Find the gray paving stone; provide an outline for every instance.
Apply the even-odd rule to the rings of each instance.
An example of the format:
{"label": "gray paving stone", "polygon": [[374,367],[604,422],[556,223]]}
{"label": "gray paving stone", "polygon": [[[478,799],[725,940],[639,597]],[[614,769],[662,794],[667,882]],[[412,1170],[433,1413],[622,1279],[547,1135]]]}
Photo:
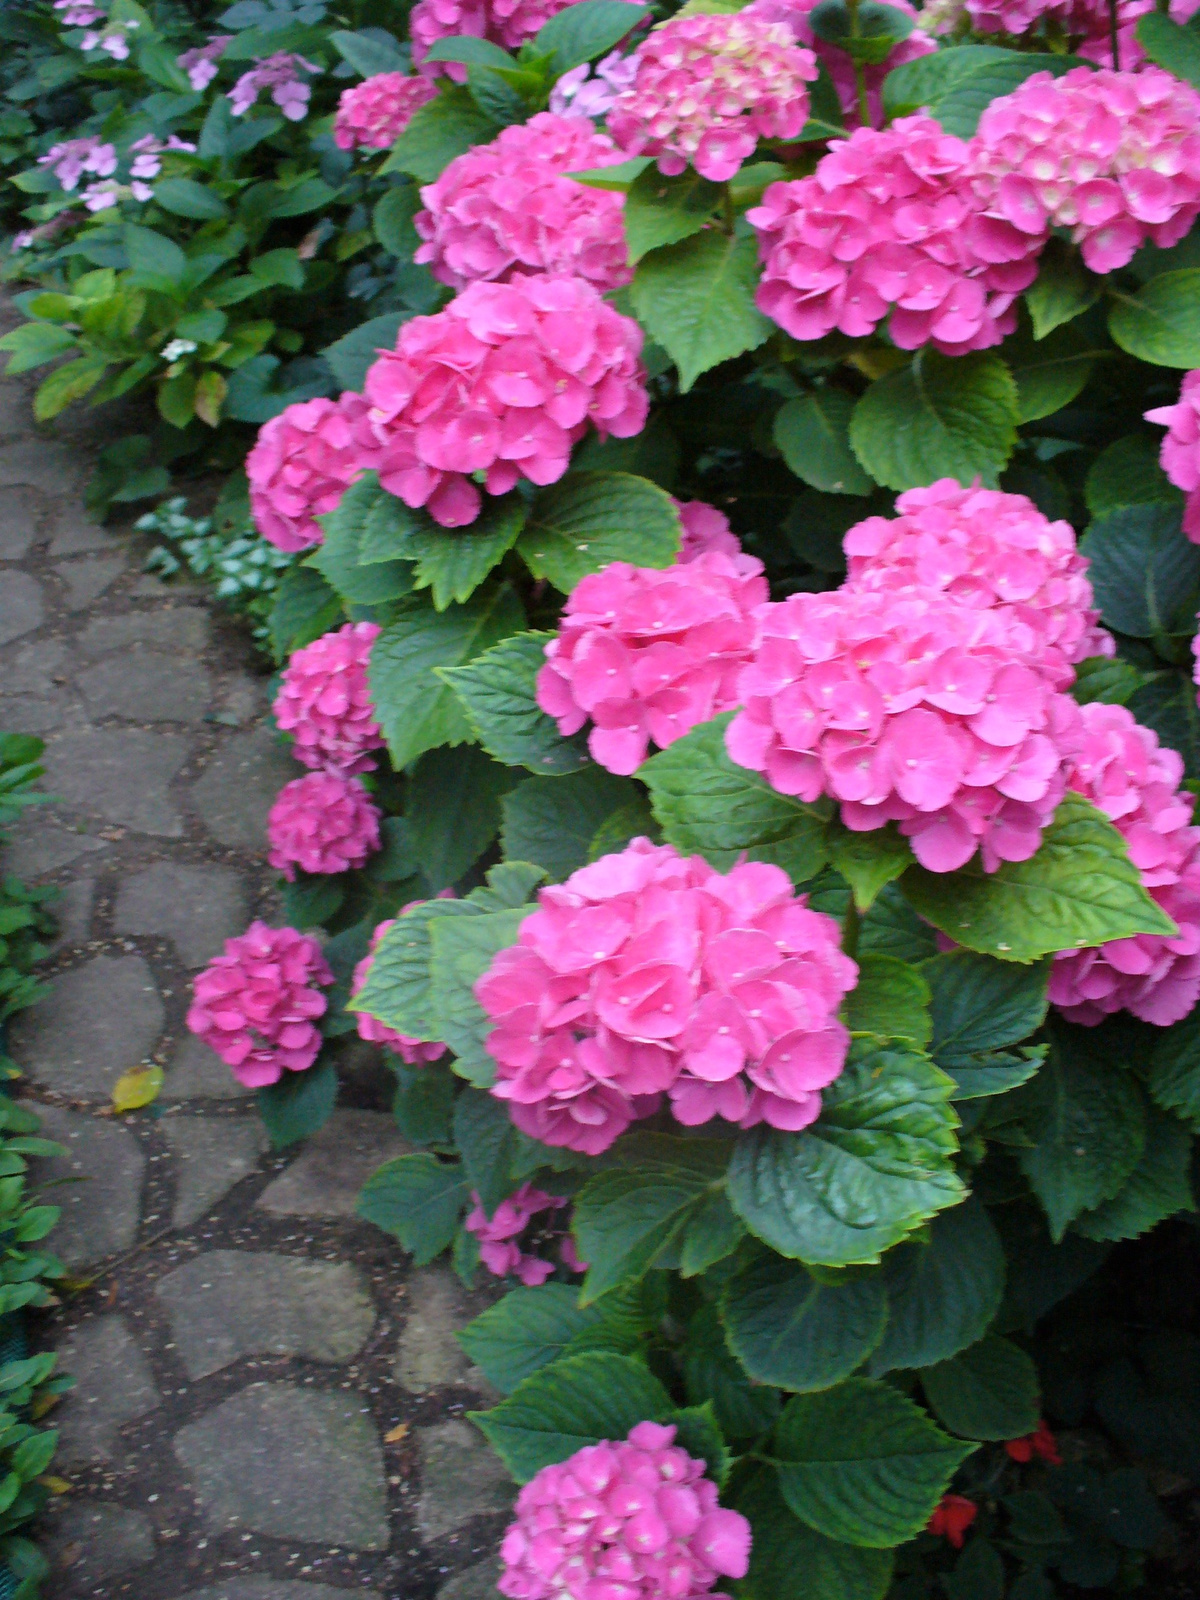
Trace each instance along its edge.
{"label": "gray paving stone", "polygon": [[166,1103],[199,1099],[231,1099],[244,1098],[255,1093],[235,1079],[227,1065],[206,1045],[189,1032],[178,1042],[168,1064],[161,1099]]}
{"label": "gray paving stone", "polygon": [[122,881],[114,909],[114,927],[118,933],[169,936],[186,966],[197,969],[221,951],[227,939],[244,931],[248,920],[247,896],[241,880],[235,870],[217,866],[161,861]]}
{"label": "gray paving stone", "polygon": [[[0,726],[9,731],[42,734],[62,726],[71,716],[70,702],[64,694],[50,699],[26,695],[0,696]],[[0,574],[0,585],[5,580]]]}
{"label": "gray paving stone", "polygon": [[71,611],[82,610],[98,597],[125,569],[125,561],[120,559],[91,558],[61,564],[54,569],[66,587],[66,609]]}
{"label": "gray paving stone", "polygon": [[119,1453],[119,1430],[160,1405],[162,1399],[146,1358],[136,1344],[126,1320],[119,1314],[111,1313],[79,1325],[59,1348],[60,1368],[77,1380],[75,1386],[63,1399],[55,1414],[60,1429],[58,1462],[68,1467],[115,1460]]}
{"label": "gray paving stone", "polygon": [[5,571],[0,587],[0,645],[33,631],[40,626],[44,618],[44,608],[41,588],[33,577],[19,570]]}
{"label": "gray paving stone", "polygon": [[213,1586],[191,1591],[177,1600],[382,1600],[378,1591],[356,1588],[352,1590],[292,1580],[282,1580],[253,1576],[225,1578]]}
{"label": "gray paving stone", "polygon": [[96,716],[114,715],[140,721],[187,721],[201,718],[213,698],[210,674],[196,660],[135,647],[127,651],[105,657],[79,674],[77,681],[91,712]]}
{"label": "gray paving stone", "polygon": [[238,1393],[177,1434],[172,1447],[214,1531],[244,1529],[283,1539],[299,1539],[360,1550],[386,1550],[389,1538],[383,1459],[379,1438],[360,1397],[352,1391],[322,1392],[287,1383],[257,1383]]}
{"label": "gray paving stone", "polygon": [[476,1388],[487,1385],[482,1373],[471,1364],[453,1335],[490,1303],[488,1295],[469,1295],[451,1268],[440,1264],[414,1272],[405,1287],[405,1317],[393,1370],[395,1381],[411,1393],[422,1394],[446,1384],[465,1382]]}
{"label": "gray paving stone", "polygon": [[499,1558],[491,1557],[471,1567],[450,1580],[437,1591],[436,1600],[497,1600],[498,1593],[497,1584],[501,1570]]}
{"label": "gray paving stone", "polygon": [[348,1217],[354,1214],[354,1205],[363,1183],[384,1161],[409,1152],[412,1148],[401,1138],[392,1118],[382,1113],[345,1109],[336,1111],[320,1131],[309,1140],[293,1164],[263,1191],[256,1205],[276,1215],[300,1215],[312,1217]]}
{"label": "gray paving stone", "polygon": [[63,1208],[54,1233],[54,1252],[73,1270],[85,1268],[132,1247],[137,1237],[140,1202],[146,1159],[133,1133],[127,1126],[55,1107],[44,1106],[39,1109],[43,1135],[66,1146],[67,1155],[38,1163],[38,1180],[47,1201]]}
{"label": "gray paving stone", "polygon": [[51,980],[51,994],[13,1022],[11,1054],[32,1078],[78,1099],[108,1100],[117,1077],[149,1056],[161,1032],[165,1013],[149,968],[139,955],[114,956],[102,955]]}
{"label": "gray paving stone", "polygon": [[68,645],[61,639],[48,638],[16,645],[0,653],[0,684],[6,694],[26,693],[43,695],[49,692],[56,681],[65,680],[69,657]]}
{"label": "gray paving stone", "polygon": [[230,737],[192,788],[192,805],[209,832],[221,843],[229,846],[261,849],[268,813],[282,786],[299,775],[301,770],[282,749],[264,725]]}
{"label": "gray paving stone", "polygon": [[12,442],[0,448],[0,486],[23,484],[39,488],[50,494],[59,494],[76,483],[83,465],[79,452],[55,441],[35,435]]}
{"label": "gray paving stone", "polygon": [[25,488],[0,488],[0,560],[17,560],[26,554],[35,537],[41,504],[36,494]]}
{"label": "gray paving stone", "polygon": [[175,605],[149,611],[134,611],[94,618],[76,639],[80,653],[90,658],[138,644],[197,655],[206,648],[210,638],[210,622],[206,611],[197,606]]}
{"label": "gray paving stone", "polygon": [[57,557],[103,550],[118,550],[123,548],[124,542],[120,537],[90,519],[83,504],[69,504],[56,509],[55,530],[49,546],[50,557]]}
{"label": "gray paving stone", "polygon": [[166,789],[188,757],[188,741],[178,734],[145,731],[136,729],[90,728],[64,733],[48,743],[45,759],[47,789],[61,797],[65,803],[91,815],[160,837],[179,837],[183,831],[182,820]]}
{"label": "gray paving stone", "polygon": [[177,1181],[171,1221],[176,1228],[187,1228],[212,1209],[237,1183],[254,1172],[268,1141],[257,1117],[242,1120],[212,1119],[179,1115],[162,1119],[159,1125],[176,1160]]}
{"label": "gray paving stone", "polygon": [[156,1553],[153,1526],[146,1514],[116,1504],[102,1501],[84,1500],[50,1504],[46,1519],[49,1535],[49,1557],[56,1568],[69,1570],[73,1584],[84,1587],[130,1571],[151,1561]]}
{"label": "gray paving stone", "polygon": [[421,1467],[421,1491],[415,1519],[422,1536],[433,1541],[461,1528],[476,1517],[495,1515],[509,1511],[517,1491],[503,1464],[491,1451],[481,1435],[466,1421],[456,1419],[416,1430]]}
{"label": "gray paving stone", "polygon": [[94,874],[85,874],[66,885],[60,897],[53,902],[50,908],[57,922],[58,931],[49,948],[53,954],[81,945],[88,940],[94,902],[96,879]]}
{"label": "gray paving stone", "polygon": [[212,1250],[175,1269],[158,1284],[156,1292],[165,1305],[180,1358],[193,1381],[209,1375],[248,1355],[291,1356],[331,1363],[347,1362],[362,1348],[375,1322],[374,1308],[363,1277],[355,1266],[262,1252]]}
{"label": "gray paving stone", "polygon": [[10,833],[3,859],[6,869],[25,879],[35,879],[53,872],[84,854],[104,851],[107,847],[105,842],[68,828],[47,818],[43,808],[37,806]]}

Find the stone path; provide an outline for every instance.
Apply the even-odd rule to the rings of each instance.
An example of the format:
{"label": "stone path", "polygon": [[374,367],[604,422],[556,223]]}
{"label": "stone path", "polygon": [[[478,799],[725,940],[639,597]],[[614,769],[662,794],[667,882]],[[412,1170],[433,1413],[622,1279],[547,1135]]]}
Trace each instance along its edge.
{"label": "stone path", "polygon": [[[482,1600],[494,1594],[493,1550],[514,1490],[463,1414],[489,1396],[451,1336],[480,1307],[441,1266],[416,1272],[391,1240],[351,1216],[358,1184],[384,1158],[402,1152],[369,1049],[354,1042],[345,1050],[343,1108],[315,1140],[284,1158],[266,1154],[253,1104],[183,1025],[190,975],[253,916],[277,910],[259,855],[268,804],[295,769],[263,725],[267,682],[244,634],[207,608],[203,594],[143,575],[144,545],[89,523],[80,493],[89,451],[115,427],[112,417],[36,433],[29,419],[30,383],[0,383],[0,728],[41,733],[47,741],[45,788],[59,798],[17,827],[3,869],[64,888],[49,999],[17,1020],[9,1041],[50,1134],[70,1151],[43,1171],[65,1216],[52,1241],[82,1286],[41,1332],[78,1384],[57,1409],[62,1451],[55,1468],[70,1484],[43,1523],[56,1566],[45,1600],[434,1600]],[[107,1109],[119,1073],[152,1059],[167,1073],[161,1099],[147,1111],[117,1119]]]}

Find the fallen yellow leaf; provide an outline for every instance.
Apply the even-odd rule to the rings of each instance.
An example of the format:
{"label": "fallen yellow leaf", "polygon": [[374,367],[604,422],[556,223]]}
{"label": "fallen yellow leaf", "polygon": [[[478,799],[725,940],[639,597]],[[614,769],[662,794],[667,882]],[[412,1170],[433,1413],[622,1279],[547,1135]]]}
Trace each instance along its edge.
{"label": "fallen yellow leaf", "polygon": [[156,1063],[133,1068],[121,1075],[113,1086],[112,1099],[114,1110],[119,1113],[135,1110],[152,1103],[160,1092],[163,1082],[163,1069]]}
{"label": "fallen yellow leaf", "polygon": [[58,1495],[69,1493],[71,1489],[71,1484],[62,1478],[50,1475],[45,1475],[36,1480],[43,1486],[48,1489],[51,1494]]}
{"label": "fallen yellow leaf", "polygon": [[402,1441],[410,1431],[408,1423],[400,1423],[387,1432],[384,1437],[386,1443],[396,1443]]}

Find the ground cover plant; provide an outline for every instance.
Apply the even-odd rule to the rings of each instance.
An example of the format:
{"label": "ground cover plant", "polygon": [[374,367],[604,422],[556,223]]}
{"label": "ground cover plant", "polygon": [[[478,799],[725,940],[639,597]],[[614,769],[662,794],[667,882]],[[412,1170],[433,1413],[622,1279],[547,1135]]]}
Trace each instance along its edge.
{"label": "ground cover plant", "polygon": [[[371,1177],[358,1208],[414,1254],[506,1279],[508,1291],[461,1339],[505,1400],[476,1419],[523,1489],[502,1553],[504,1595],[606,1600],[732,1592],[756,1600],[1039,1600],[1086,1591],[1188,1593],[1200,1362],[1192,1176],[1200,1109],[1200,758],[1192,649],[1199,598],[1200,33],[1180,6],[842,4],[647,9],[615,0],[374,8],[252,4],[198,18],[97,5],[55,8],[93,100],[83,150],[46,128],[18,186],[33,196],[17,251],[29,322],[4,340],[18,367],[49,366],[39,406],[146,386],[166,431],[109,463],[103,497],[163,491],[167,467],[245,457],[247,512],[268,544],[276,724],[307,771],[282,789],[268,825],[288,926],[252,925],[196,982],[189,1024],[254,1089],[277,1147],[319,1128],[338,1096],[329,1040],[355,1031],[383,1047],[410,1153]],[[155,92],[153,134],[102,86],[187,76]],[[218,558],[170,507],[158,519],[192,562]]]}

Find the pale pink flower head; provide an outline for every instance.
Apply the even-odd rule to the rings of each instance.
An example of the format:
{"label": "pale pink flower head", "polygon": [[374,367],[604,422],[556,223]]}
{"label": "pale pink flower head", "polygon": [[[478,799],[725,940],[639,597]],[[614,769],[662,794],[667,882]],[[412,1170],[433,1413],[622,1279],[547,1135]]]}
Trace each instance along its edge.
{"label": "pale pink flower head", "polygon": [[636,76],[637,64],[635,57],[615,51],[592,65],[583,63],[564,74],[557,80],[550,94],[549,111],[559,115],[573,114],[593,118],[603,118],[611,109],[620,93],[632,85]]}
{"label": "pale pink flower head", "polygon": [[187,1027],[231,1066],[235,1076],[248,1087],[261,1088],[277,1082],[285,1071],[302,1071],[311,1066],[320,1051],[321,1035],[315,1021],[326,1011],[326,998],[319,991],[335,981],[316,940],[291,928],[273,929],[255,920],[243,935],[227,940],[224,949],[193,982],[193,1000],[187,1015]]}
{"label": "pale pink flower head", "polygon": [[[755,610],[769,599],[761,561],[714,548],[663,570],[639,568],[618,561],[583,579],[568,598],[557,634],[545,647],[546,661],[537,678],[537,701],[567,737],[590,721],[589,748],[595,760],[612,772],[629,775],[643,763],[651,743],[663,749],[699,724],[738,705],[737,678],[756,641]],[[690,519],[708,521],[694,511]]]}
{"label": "pale pink flower head", "polygon": [[242,115],[253,106],[264,91],[269,90],[271,99],[289,121],[300,121],[306,116],[312,88],[302,74],[319,74],[323,69],[294,53],[282,51],[256,61],[253,67],[239,78],[227,95],[234,116]]}
{"label": "pale pink flower head", "polygon": [[[478,1193],[472,1191],[473,1209],[464,1222],[465,1230],[479,1240],[481,1262],[496,1277],[516,1276],[526,1287],[540,1286],[554,1273],[555,1263],[523,1249],[520,1238],[534,1218],[547,1212],[556,1213],[569,1203],[565,1197],[551,1195],[526,1184],[499,1203],[489,1219]],[[586,1265],[579,1263],[567,1234],[543,1222],[538,1228],[538,1242],[545,1246],[558,1241],[561,1261],[572,1271],[586,1271]]]}
{"label": "pale pink flower head", "polygon": [[232,36],[217,35],[211,37],[205,45],[184,52],[177,57],[177,64],[187,75],[193,92],[202,92],[217,77],[219,69],[218,64],[228,46],[232,41]]}
{"label": "pale pink flower head", "polygon": [[86,53],[99,49],[116,61],[126,61],[130,54],[130,36],[140,25],[137,20],[103,22],[103,26],[86,33],[79,43],[80,49]]}
{"label": "pale pink flower head", "polygon": [[516,1600],[729,1600],[713,1588],[721,1577],[743,1578],[749,1568],[751,1525],[740,1513],[722,1508],[705,1464],[675,1444],[676,1427],[641,1421],[624,1440],[585,1446],[562,1462],[542,1468],[521,1491],[501,1548],[502,1573],[497,1584],[500,1595]]}
{"label": "pale pink flower head", "polygon": [[466,68],[458,63],[425,62],[432,44],[443,38],[466,36],[486,39],[510,51],[515,51],[534,36],[548,20],[574,0],[417,0],[409,16],[409,28],[414,62],[426,76],[446,75],[458,83],[466,82]]}
{"label": "pale pink flower head", "polygon": [[688,1126],[719,1117],[747,1128],[761,1121],[794,1131],[813,1121],[820,1112],[822,1090],[841,1073],[850,1036],[836,1017],[842,998],[857,981],[858,968],[839,948],[839,928],[832,918],[810,910],[780,867],[745,862],[724,875],[703,861],[642,839],[575,872],[564,884],[539,890],[539,908],[522,923],[517,943],[499,953],[474,988],[494,1027],[485,1042],[498,1067],[492,1093],[507,1101],[516,1127],[545,1142],[599,1155],[638,1117],[653,1113],[668,1090],[673,1116]]}
{"label": "pale pink flower head", "polygon": [[158,176],[162,167],[161,157],[165,153],[174,152],[195,153],[196,144],[180,139],[172,133],[164,142],[151,133],[133,142],[129,148],[129,153],[133,158],[129,169],[133,180],[144,180]]}
{"label": "pale pink flower head", "polygon": [[1166,427],[1168,431],[1161,444],[1160,463],[1169,480],[1187,495],[1183,519],[1183,530],[1192,542],[1200,543],[1200,370],[1192,370],[1184,374],[1178,401],[1172,405],[1156,408],[1145,413],[1146,420]]}
{"label": "pale pink flower head", "polygon": [[105,14],[103,9],[93,4],[91,0],[54,0],[53,10],[63,13],[58,20],[66,27],[89,27],[103,18]]}
{"label": "pale pink flower head", "polygon": [[896,518],[870,517],[848,530],[843,541],[848,561],[848,586],[864,589],[939,591],[974,608],[1007,607],[1040,638],[1049,666],[1057,666],[1058,687],[1067,688],[1073,680],[1073,665],[1090,656],[1113,656],[1116,642],[1099,624],[1086,558],[1078,553],[1075,533],[1069,522],[1048,520],[1027,497],[961,484],[948,478],[898,496]]}
{"label": "pale pink flower head", "polygon": [[436,96],[436,88],[427,78],[393,72],[375,75],[343,91],[340,98],[334,124],[334,141],[343,151],[358,148],[381,150],[389,148],[409,124],[418,109]]}
{"label": "pale pink flower head", "polygon": [[1153,65],[1136,72],[1074,68],[1058,79],[1040,72],[985,108],[970,148],[975,191],[991,210],[1040,245],[1052,226],[1067,229],[1090,269],[1104,275],[1124,266],[1147,239],[1164,249],[1182,240],[1200,212],[1200,94],[1173,76]]}
{"label": "pale pink flower head", "polygon": [[359,779],[337,772],[312,772],[283,786],[268,815],[268,863],[293,882],[297,866],[307,874],[334,874],[363,866],[380,845],[380,813]]}
{"label": "pale pink flower head", "polygon": [[574,275],[606,293],[632,281],[621,215],[625,196],[579,184],[564,174],[618,164],[626,157],[583,116],[561,116],[544,111],[524,123],[505,128],[492,143],[476,146],[451,162],[437,180],[420,191],[425,208],[413,220],[423,242],[413,259],[429,265],[434,277],[457,290],[476,280],[502,281],[518,271]]}
{"label": "pale pink flower head", "polygon": [[1058,688],[1061,663],[1048,658],[1038,632],[1006,607],[977,611],[933,589],[865,590],[849,587],[823,594],[804,593],[760,609],[758,651],[738,680],[742,708],[726,731],[727,750],[734,761],[761,773],[774,788],[810,803],[825,794],[838,801],[845,826],[867,832],[895,820],[924,867],[936,872],[954,871],[980,852],[985,871],[1032,857],[1063,793],[1081,735],[1078,706]]}
{"label": "pale pink flower head", "polygon": [[346,489],[365,471],[377,465],[378,448],[367,421],[367,404],[360,395],[346,391],[336,402],[323,397],[291,405],[263,426],[245,464],[250,486],[250,504],[255,526],[264,538],[286,552],[295,552],[321,544],[324,535],[315,518],[336,509]]}
{"label": "pale pink flower head", "polygon": [[1091,800],[1119,830],[1148,895],[1179,927],[1177,936],[1141,934],[1092,948],[1062,952],[1053,959],[1049,992],[1051,1001],[1072,1021],[1092,1026],[1122,1008],[1148,1023],[1167,1026],[1187,1016],[1200,997],[1200,827],[1192,826],[1193,797],[1180,789],[1184,766],[1177,752],[1160,746],[1156,733],[1137,723],[1128,708],[1095,702],[1083,706],[1084,743],[1070,781],[1071,787]]}
{"label": "pale pink flower head", "polygon": [[89,173],[105,179],[115,173],[118,163],[116,148],[113,144],[101,141],[96,135],[54,144],[46,154],[38,158],[37,164],[49,167],[65,191],[74,191],[82,175]]}
{"label": "pale pink flower head", "polygon": [[682,530],[679,563],[687,563],[704,554],[716,552],[735,559],[743,556],[742,546],[736,535],[731,531],[728,518],[714,506],[699,500],[684,502],[675,499],[674,503],[680,516]]}
{"label": "pale pink flower head", "polygon": [[635,50],[636,75],[631,86],[619,95],[608,117],[608,129],[626,155],[654,155],[663,174],[677,175],[690,165],[701,175],[717,182],[730,179],[753,154],[759,140],[795,140],[809,118],[808,84],[819,75],[814,52],[797,44],[795,34],[786,23],[760,20],[743,13],[676,17],[657,27]]}
{"label": "pale pink flower head", "polygon": [[385,744],[371,701],[368,674],[371,648],[381,629],[372,621],[345,624],[293,653],[283,673],[273,709],[278,728],[293,735],[293,756],[307,767],[353,774],[373,769],[377,765],[371,753]]}
{"label": "pale pink flower head", "polygon": [[852,337],[870,336],[886,318],[892,342],[906,350],[931,344],[944,354],[955,355],[996,345],[1016,327],[1016,298],[1034,279],[1043,238],[1034,239],[987,207],[972,188],[968,147],[925,114],[900,119],[883,131],[861,128],[829,149],[811,176],[769,185],[760,204],[745,214],[758,233],[763,274],[755,297],[760,310],[799,341],[817,340],[836,329]]}
{"label": "pale pink flower head", "polygon": [[[357,1032],[363,1040],[382,1045],[396,1054],[409,1066],[425,1065],[439,1060],[446,1052],[447,1047],[443,1042],[421,1040],[389,1027],[367,1012],[360,1011],[355,1014]],[[355,999],[364,987],[380,941],[398,919],[394,918],[380,923],[374,930],[367,954],[354,968],[351,986],[351,1000]],[[426,902],[412,901],[402,907],[397,916],[401,916]],[[453,889],[445,889],[436,898],[454,898]]]}
{"label": "pale pink flower head", "polygon": [[401,327],[394,351],[383,352],[368,372],[364,386],[382,486],[410,506],[424,506],[441,526],[460,527],[475,521],[483,503],[473,476],[483,474],[486,493],[504,495],[523,477],[540,486],[557,481],[568,468],[571,448],[593,424],[600,436],[631,437],[643,428],[649,404],[640,357],[642,334],[636,322],[612,309],[590,284],[579,278],[529,275],[503,283],[472,282],[440,313],[411,319]]}

